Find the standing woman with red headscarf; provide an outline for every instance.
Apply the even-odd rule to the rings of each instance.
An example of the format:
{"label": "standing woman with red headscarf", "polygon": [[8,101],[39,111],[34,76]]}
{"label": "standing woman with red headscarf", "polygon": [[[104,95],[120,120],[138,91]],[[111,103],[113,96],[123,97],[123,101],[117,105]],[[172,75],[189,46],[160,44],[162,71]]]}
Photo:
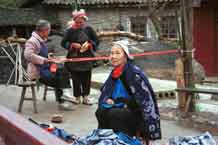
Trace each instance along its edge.
{"label": "standing woman with red headscarf", "polygon": [[[75,11],[71,14],[73,14],[73,22],[71,26],[66,31],[63,39],[61,43],[62,47],[63,47],[68,50],[67,57],[68,58],[75,58],[90,57],[94,57],[94,53],[99,43],[99,41],[95,32],[91,26],[87,25],[86,21],[87,22],[88,18],[84,10],[79,10],[81,11]],[[76,103],[81,103],[81,95],[83,99],[83,104],[91,105],[92,103],[91,99],[89,96],[90,92],[91,78],[91,74],[93,63],[94,62],[88,61],[84,61],[82,62],[68,62],[67,61],[66,66],[71,75],[73,82],[73,93],[76,98]]]}

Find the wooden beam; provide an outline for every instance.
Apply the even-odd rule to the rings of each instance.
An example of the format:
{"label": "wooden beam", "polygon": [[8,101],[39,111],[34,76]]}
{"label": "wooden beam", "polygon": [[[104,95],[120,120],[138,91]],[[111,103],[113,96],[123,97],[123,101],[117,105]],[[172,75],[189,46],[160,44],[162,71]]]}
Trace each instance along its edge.
{"label": "wooden beam", "polygon": [[218,94],[218,90],[217,89],[215,90],[216,89],[211,89],[197,88],[176,88],[175,90],[179,92],[183,92],[196,93],[212,94]]}
{"label": "wooden beam", "polygon": [[206,126],[204,127],[200,127],[199,130],[203,132],[208,132],[215,136],[217,136],[218,134],[218,127],[208,126],[209,127]]}
{"label": "wooden beam", "polygon": [[146,40],[144,36],[140,35],[138,35],[134,33],[123,31],[102,31],[97,33],[98,37],[102,38],[103,37],[127,37],[131,39],[137,40],[138,41],[142,41]]}

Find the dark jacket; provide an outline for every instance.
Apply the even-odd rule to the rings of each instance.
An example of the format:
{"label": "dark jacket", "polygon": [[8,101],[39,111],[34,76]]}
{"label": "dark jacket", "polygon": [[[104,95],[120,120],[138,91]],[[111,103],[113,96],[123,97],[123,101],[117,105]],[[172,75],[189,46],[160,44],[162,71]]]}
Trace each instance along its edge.
{"label": "dark jacket", "polygon": [[[140,110],[143,119],[142,121],[143,127],[143,131],[149,134],[149,138],[152,140],[159,139],[161,138],[160,117],[154,92],[147,78],[143,72],[137,67],[129,62],[125,65],[122,75],[125,77],[121,80],[124,81],[124,85],[128,91],[129,95],[134,99],[137,105],[132,105],[128,107],[131,109]],[[103,86],[101,90],[101,95],[99,99],[99,107],[101,107],[101,105],[107,98],[111,97],[115,85],[115,81],[112,77],[112,75],[110,75]]]}
{"label": "dark jacket", "polygon": [[[99,43],[99,41],[95,32],[91,27],[86,25],[82,28],[75,29],[73,28],[68,28],[65,33],[64,37],[61,43],[61,46],[68,50],[67,58],[77,58],[90,57],[94,57],[94,53],[96,50]],[[82,62],[70,62],[66,63],[66,66],[69,71],[88,71],[92,69],[92,62],[90,61],[84,61]],[[90,42],[92,44],[93,48],[94,49],[89,49],[86,51],[82,53],[80,53],[78,49],[70,49],[71,42],[72,43],[80,43],[82,46],[82,44],[87,41]]]}

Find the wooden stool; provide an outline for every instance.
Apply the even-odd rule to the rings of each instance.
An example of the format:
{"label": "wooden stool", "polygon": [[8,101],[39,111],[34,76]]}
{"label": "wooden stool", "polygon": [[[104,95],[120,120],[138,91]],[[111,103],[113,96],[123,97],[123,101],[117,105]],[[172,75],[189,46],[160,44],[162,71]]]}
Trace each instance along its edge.
{"label": "wooden stool", "polygon": [[[36,95],[35,90],[36,82],[34,81],[26,81],[21,84],[18,84],[19,87],[22,87],[21,97],[19,105],[18,112],[21,112],[22,111],[22,107],[24,100],[34,101],[33,102],[34,113],[38,113],[37,109],[36,100]],[[25,98],[26,90],[29,86],[31,89],[32,94],[32,98]]]}
{"label": "wooden stool", "polygon": [[44,87],[43,100],[46,101],[47,92],[48,90],[48,86],[46,84]]}
{"label": "wooden stool", "polygon": [[46,85],[44,87],[43,100],[44,101],[46,101],[47,91],[54,91],[55,89],[50,87]]}

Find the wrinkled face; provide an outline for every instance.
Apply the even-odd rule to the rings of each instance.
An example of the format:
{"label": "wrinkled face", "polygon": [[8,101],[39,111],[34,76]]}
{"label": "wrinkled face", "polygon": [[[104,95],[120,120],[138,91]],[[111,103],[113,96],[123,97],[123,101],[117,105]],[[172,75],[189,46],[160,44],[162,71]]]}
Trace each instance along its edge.
{"label": "wrinkled face", "polygon": [[50,26],[45,28],[44,28],[39,32],[41,37],[45,40],[47,40],[51,29]]}
{"label": "wrinkled face", "polygon": [[74,20],[76,27],[80,28],[81,27],[85,24],[86,21],[85,20],[83,17],[79,17]]}
{"label": "wrinkled face", "polygon": [[110,60],[113,67],[119,66],[120,65],[124,65],[127,61],[127,57],[125,53],[122,48],[118,45],[114,45],[111,49],[110,56]]}
{"label": "wrinkled face", "polygon": [[48,28],[48,29],[43,31],[43,37],[44,39],[48,39],[49,34],[50,32],[50,28]]}

